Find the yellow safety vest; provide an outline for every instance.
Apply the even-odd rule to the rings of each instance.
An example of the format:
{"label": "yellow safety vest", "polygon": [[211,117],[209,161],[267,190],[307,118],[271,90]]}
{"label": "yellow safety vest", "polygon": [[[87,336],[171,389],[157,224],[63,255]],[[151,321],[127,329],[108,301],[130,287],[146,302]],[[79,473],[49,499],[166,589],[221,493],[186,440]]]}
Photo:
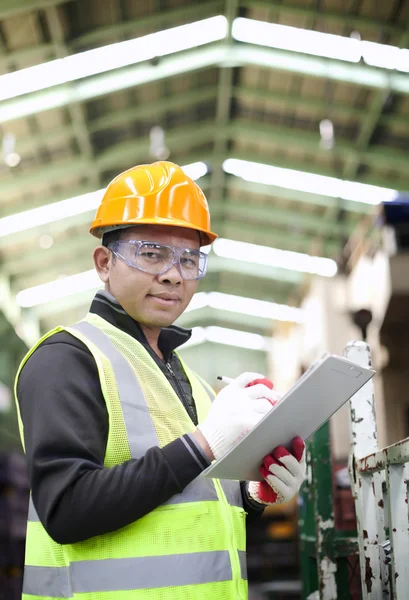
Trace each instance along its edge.
{"label": "yellow safety vest", "polygon": [[[52,540],[40,522],[31,498],[28,516],[23,600],[70,598],[92,600],[244,600],[247,596],[245,521],[239,483],[198,477],[186,487],[183,493],[176,495],[145,516],[121,529],[77,543],[61,545]],[[83,342],[92,354],[96,362],[109,417],[109,429],[104,465],[109,468],[133,458],[141,458],[150,447],[162,447],[195,428],[180,400],[154,360],[139,342],[95,314],[88,314],[84,320],[69,328],[58,327],[44,336],[30,351],[23,360],[16,378],[16,386],[22,367],[43,340],[57,332],[65,330]],[[210,387],[183,364],[191,385],[200,423],[205,417],[215,394]],[[24,445],[24,432],[16,398],[21,438]]]}

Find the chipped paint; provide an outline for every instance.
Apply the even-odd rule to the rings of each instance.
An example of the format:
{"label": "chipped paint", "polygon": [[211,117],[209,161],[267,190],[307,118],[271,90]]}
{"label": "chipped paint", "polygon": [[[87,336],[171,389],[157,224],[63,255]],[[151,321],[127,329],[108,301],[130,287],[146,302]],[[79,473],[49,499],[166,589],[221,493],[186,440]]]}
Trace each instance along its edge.
{"label": "chipped paint", "polygon": [[370,562],[370,558],[369,557],[365,557],[365,584],[368,592],[370,593],[372,590],[372,579],[375,579]]}
{"label": "chipped paint", "polygon": [[326,557],[321,560],[320,566],[321,572],[323,575],[322,579],[320,583],[320,600],[337,600],[337,589],[335,576],[336,570],[336,564],[328,558]]}

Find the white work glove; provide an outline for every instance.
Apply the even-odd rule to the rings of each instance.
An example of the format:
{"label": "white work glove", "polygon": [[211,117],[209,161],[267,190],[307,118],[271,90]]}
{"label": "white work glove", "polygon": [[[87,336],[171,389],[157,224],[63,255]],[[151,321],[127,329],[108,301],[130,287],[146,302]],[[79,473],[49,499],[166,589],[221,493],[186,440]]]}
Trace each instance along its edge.
{"label": "white work glove", "polygon": [[252,499],[261,504],[267,505],[283,503],[292,499],[298,492],[305,478],[306,474],[305,444],[301,437],[295,437],[292,441],[292,454],[282,446],[276,447],[272,453],[264,458],[260,471],[264,479],[264,482],[256,482],[252,481],[248,483],[248,494]]}
{"label": "white work glove", "polygon": [[243,373],[219,392],[214,400],[206,418],[198,427],[208,444],[215,458],[220,458],[242,437],[256,425],[278,400],[277,394],[272,391],[273,384],[262,375],[255,373]]}

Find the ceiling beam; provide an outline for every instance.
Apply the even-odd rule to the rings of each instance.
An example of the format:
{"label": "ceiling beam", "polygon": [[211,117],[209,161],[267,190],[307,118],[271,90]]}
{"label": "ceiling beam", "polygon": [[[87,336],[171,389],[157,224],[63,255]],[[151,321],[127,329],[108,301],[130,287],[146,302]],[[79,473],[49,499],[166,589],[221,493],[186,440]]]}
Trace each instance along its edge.
{"label": "ceiling beam", "polygon": [[[231,199],[221,203],[217,204],[212,207],[212,219],[242,219],[247,222],[252,222],[256,231],[258,226],[257,223],[278,227],[287,227],[294,231],[309,231],[314,234],[318,233],[323,236],[338,237],[348,236],[353,231],[357,224],[356,220],[341,222],[323,222],[322,216],[300,210],[293,210],[276,206],[273,202],[260,205],[252,201],[244,202],[240,202],[235,199]],[[238,184],[247,183],[249,192],[251,189],[251,184],[242,180],[237,179]]]}
{"label": "ceiling beam", "polygon": [[346,156],[360,155],[362,162],[370,166],[389,168],[398,168],[407,166],[407,152],[388,147],[378,146],[373,147],[360,153],[355,144],[345,140],[337,139],[334,148],[330,151],[320,148],[320,137],[319,133],[275,125],[274,126],[263,123],[257,123],[242,119],[236,119],[228,125],[231,137],[246,137],[250,140],[255,141],[270,142],[284,150],[291,147],[304,149],[325,156],[331,156],[343,161]]}
{"label": "ceiling beam", "polygon": [[68,1],[66,0],[2,0],[0,4],[0,19],[5,19],[20,14],[48,8]]}
{"label": "ceiling beam", "polygon": [[[229,220],[223,221],[223,233],[226,238],[272,247],[276,247],[285,250],[290,250],[310,254],[309,250],[312,246],[313,240],[317,255],[334,258],[342,251],[341,241],[320,237],[318,231],[314,235],[288,230],[282,230],[273,229],[272,225],[233,220],[230,216]],[[217,220],[213,221],[216,232],[219,224]]]}
{"label": "ceiling beam", "polygon": [[[73,129],[81,155],[86,158],[87,162],[93,164],[93,167],[87,173],[87,178],[98,189],[101,184],[101,177],[98,167],[94,164],[93,155],[94,154],[85,116],[84,106],[78,102],[72,102],[67,106]],[[69,56],[70,52],[65,43],[64,31],[57,8],[54,5],[45,10],[45,15],[51,35],[52,44],[55,44],[55,56],[60,59]]]}
{"label": "ceiling beam", "polygon": [[[366,215],[374,210],[372,206],[364,203],[350,201],[338,198],[283,188],[271,185],[250,182],[235,176],[228,177],[228,189],[244,193],[260,195],[274,199],[283,199],[292,202],[305,205],[307,209],[313,206],[336,208],[341,208],[348,212],[349,218],[340,231],[344,231],[343,227],[348,228],[350,223],[354,223],[361,215]],[[306,229],[312,221],[308,219],[313,218],[307,211],[301,210],[298,205],[296,208],[295,218],[300,218],[300,222],[305,223]],[[231,157],[236,158],[242,157],[246,161],[245,155],[250,161],[250,156],[243,154],[233,153]],[[331,223],[330,228],[336,227],[336,223]],[[283,163],[276,166],[282,166],[289,163]],[[321,217],[313,217],[319,219]]]}
{"label": "ceiling beam", "polygon": [[[319,138],[318,134],[281,127],[236,120],[224,126],[219,126],[212,120],[168,130],[166,139],[172,155],[186,153],[193,143],[198,146],[205,143],[209,143],[220,137],[232,139],[247,139],[253,143],[258,141],[270,143],[274,142],[276,148],[282,148],[285,152],[293,147],[297,149],[301,148],[317,154],[336,156],[341,160],[349,153],[355,154],[357,151],[352,143],[339,140],[331,154],[319,148]],[[85,157],[77,157],[21,173],[18,178],[6,177],[2,183],[2,193],[6,196],[18,195],[19,190],[27,188],[34,191],[36,186],[42,188],[45,180],[51,185],[73,177],[86,176],[90,169],[97,167],[101,171],[117,168],[126,169],[141,160],[146,160],[149,155],[149,138],[139,140],[130,140],[113,145],[95,157],[92,161]],[[407,158],[405,153],[388,148],[373,147],[362,154],[362,159],[365,164],[394,169],[399,168],[406,169]],[[310,165],[291,159],[275,159],[274,163],[278,166],[312,172],[329,176],[338,177],[339,173],[332,167],[316,167],[311,171]],[[389,179],[365,175],[357,181],[404,191],[409,188],[409,181]],[[247,160],[270,163],[271,156],[258,156],[253,153],[247,153]],[[208,160],[202,154],[197,160]],[[228,156],[237,157],[234,152]],[[224,160],[227,156],[222,156],[219,160]]]}
{"label": "ceiling beam", "polygon": [[[181,109],[185,110],[189,107],[217,98],[217,86],[208,86],[204,88],[195,89],[184,92],[182,97],[177,94],[138,106],[134,106],[117,111],[107,113],[88,122],[88,129],[90,133],[106,130],[141,120],[154,119],[165,114],[169,111]],[[309,108],[314,111],[322,111],[322,114],[336,120],[337,115],[343,115],[360,120],[364,119],[369,111],[355,108],[349,104],[331,103],[303,96],[302,99],[296,95],[243,86],[236,86],[233,90],[233,97],[244,101],[248,100],[253,103],[259,101],[263,104],[263,109],[269,103],[284,102],[283,109],[300,107],[300,109]],[[64,143],[75,136],[73,124],[67,124],[49,131],[29,136],[18,138],[18,152],[23,156],[34,152],[41,146],[50,144],[52,146]],[[394,126],[409,127],[408,119],[403,115],[381,115],[380,124],[388,126]]]}
{"label": "ceiling beam", "polygon": [[[103,46],[106,41],[110,43],[118,41],[118,37],[129,36],[135,38],[147,33],[158,31],[158,14],[155,12],[149,15],[136,19],[95,28],[84,34],[65,42],[60,49],[55,43],[44,43],[31,47],[20,49],[9,53],[5,56],[0,57],[0,67],[11,68],[30,57],[33,62],[39,60],[43,62],[57,58],[58,54],[66,49],[70,52],[78,52],[85,48]],[[207,2],[203,2],[161,12],[160,17],[163,29],[186,22],[192,21],[222,13],[223,0],[212,0]],[[0,5],[0,19],[8,17],[18,13],[50,8],[69,0],[5,0]],[[13,9],[17,10],[13,14]]]}
{"label": "ceiling beam", "polygon": [[399,35],[404,29],[404,25],[394,24],[381,20],[379,20],[369,17],[351,14],[339,11],[332,11],[322,7],[318,14],[315,8],[299,4],[288,4],[290,3],[274,0],[240,0],[241,6],[251,9],[256,9],[258,8],[279,11],[280,16],[286,13],[291,15],[310,18],[313,17],[326,21],[340,24],[344,28],[348,25],[352,30],[361,27],[373,29],[377,33],[384,30],[390,34],[395,34]]}
{"label": "ceiling beam", "polygon": [[228,48],[222,41],[205,47],[161,58],[155,66],[147,62],[130,66],[41,91],[4,101],[0,103],[0,119],[4,122],[43,111],[64,106],[72,102],[80,102],[146,83],[210,67],[249,66],[256,66],[291,72],[313,77],[324,78],[354,83],[360,86],[383,89],[390,89],[398,93],[409,94],[409,80],[407,74],[334,60],[240,43]]}
{"label": "ceiling beam", "polygon": [[242,314],[208,307],[207,307],[184,313],[177,319],[176,325],[187,328],[198,326],[216,325],[235,328],[264,335],[271,332],[273,320],[268,318]]}
{"label": "ceiling beam", "polygon": [[[264,109],[268,104],[283,103],[279,110],[299,108],[300,110],[309,109],[316,111],[322,111],[322,114],[334,120],[340,115],[361,120],[366,117],[368,113],[367,109],[357,108],[351,104],[322,100],[304,95],[301,98],[300,95],[270,90],[266,89],[240,85],[235,87],[233,91],[234,97],[240,100],[254,102],[260,101]],[[388,126],[400,126],[408,128],[409,124],[408,118],[404,115],[392,114],[383,114],[380,118],[380,124]]]}
{"label": "ceiling beam", "polygon": [[[360,166],[364,160],[365,153],[367,154],[373,135],[380,121],[382,115],[386,104],[391,94],[391,89],[387,88],[388,89],[375,91],[365,115],[361,120],[358,137],[355,143],[356,151],[353,155],[348,155],[344,166],[343,177],[346,179],[354,179],[359,171]],[[409,26],[399,39],[399,47],[406,48],[409,41]]]}
{"label": "ceiling beam", "polygon": [[[88,131],[92,134],[128,124],[128,123],[150,119],[154,120],[170,111],[184,109],[197,105],[216,98],[217,92],[217,86],[208,86],[208,87],[190,90],[182,95],[183,106],[181,106],[181,96],[177,94],[154,101],[107,113],[87,122]],[[21,156],[28,155],[35,152],[40,146],[49,145],[53,146],[64,143],[75,136],[74,125],[71,123],[48,131],[29,136],[18,138],[18,150]]]}
{"label": "ceiling beam", "polygon": [[[233,67],[231,65],[219,70],[219,79],[217,95],[216,116],[216,122],[217,128],[225,128],[228,123],[230,118],[233,86]],[[228,145],[229,139],[225,136],[215,136],[212,165],[211,182],[209,196],[209,200],[213,203],[220,203],[224,195],[223,191],[225,176],[219,157],[227,155]],[[228,33],[224,42],[228,50],[233,46],[232,34],[232,26],[238,10],[238,0],[226,0],[225,7],[225,14],[228,24]]]}
{"label": "ceiling beam", "polygon": [[101,45],[108,39],[113,39],[117,40],[118,37],[129,36],[135,38],[145,34],[158,31],[158,21],[160,18],[161,29],[166,29],[178,25],[195,21],[222,13],[224,0],[211,0],[206,2],[193,3],[169,10],[161,10],[159,17],[157,12],[122,22],[96,28],[88,32],[70,40],[70,46],[74,49]]}

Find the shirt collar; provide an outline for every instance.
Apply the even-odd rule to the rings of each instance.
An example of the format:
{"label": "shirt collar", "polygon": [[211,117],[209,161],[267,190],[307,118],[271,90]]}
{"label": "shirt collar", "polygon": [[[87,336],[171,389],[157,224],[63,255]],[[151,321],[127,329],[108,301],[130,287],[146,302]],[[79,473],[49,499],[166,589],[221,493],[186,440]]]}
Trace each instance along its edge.
{"label": "shirt collar", "polygon": [[[132,318],[122,307],[116,299],[108,292],[104,290],[99,290],[96,294],[93,300],[90,308],[90,312],[96,314],[104,319],[114,326],[120,329],[144,345],[149,346],[148,342],[139,323]],[[172,325],[171,326],[162,328],[158,341],[158,346],[166,361],[174,350],[189,340],[192,334],[192,330]]]}

